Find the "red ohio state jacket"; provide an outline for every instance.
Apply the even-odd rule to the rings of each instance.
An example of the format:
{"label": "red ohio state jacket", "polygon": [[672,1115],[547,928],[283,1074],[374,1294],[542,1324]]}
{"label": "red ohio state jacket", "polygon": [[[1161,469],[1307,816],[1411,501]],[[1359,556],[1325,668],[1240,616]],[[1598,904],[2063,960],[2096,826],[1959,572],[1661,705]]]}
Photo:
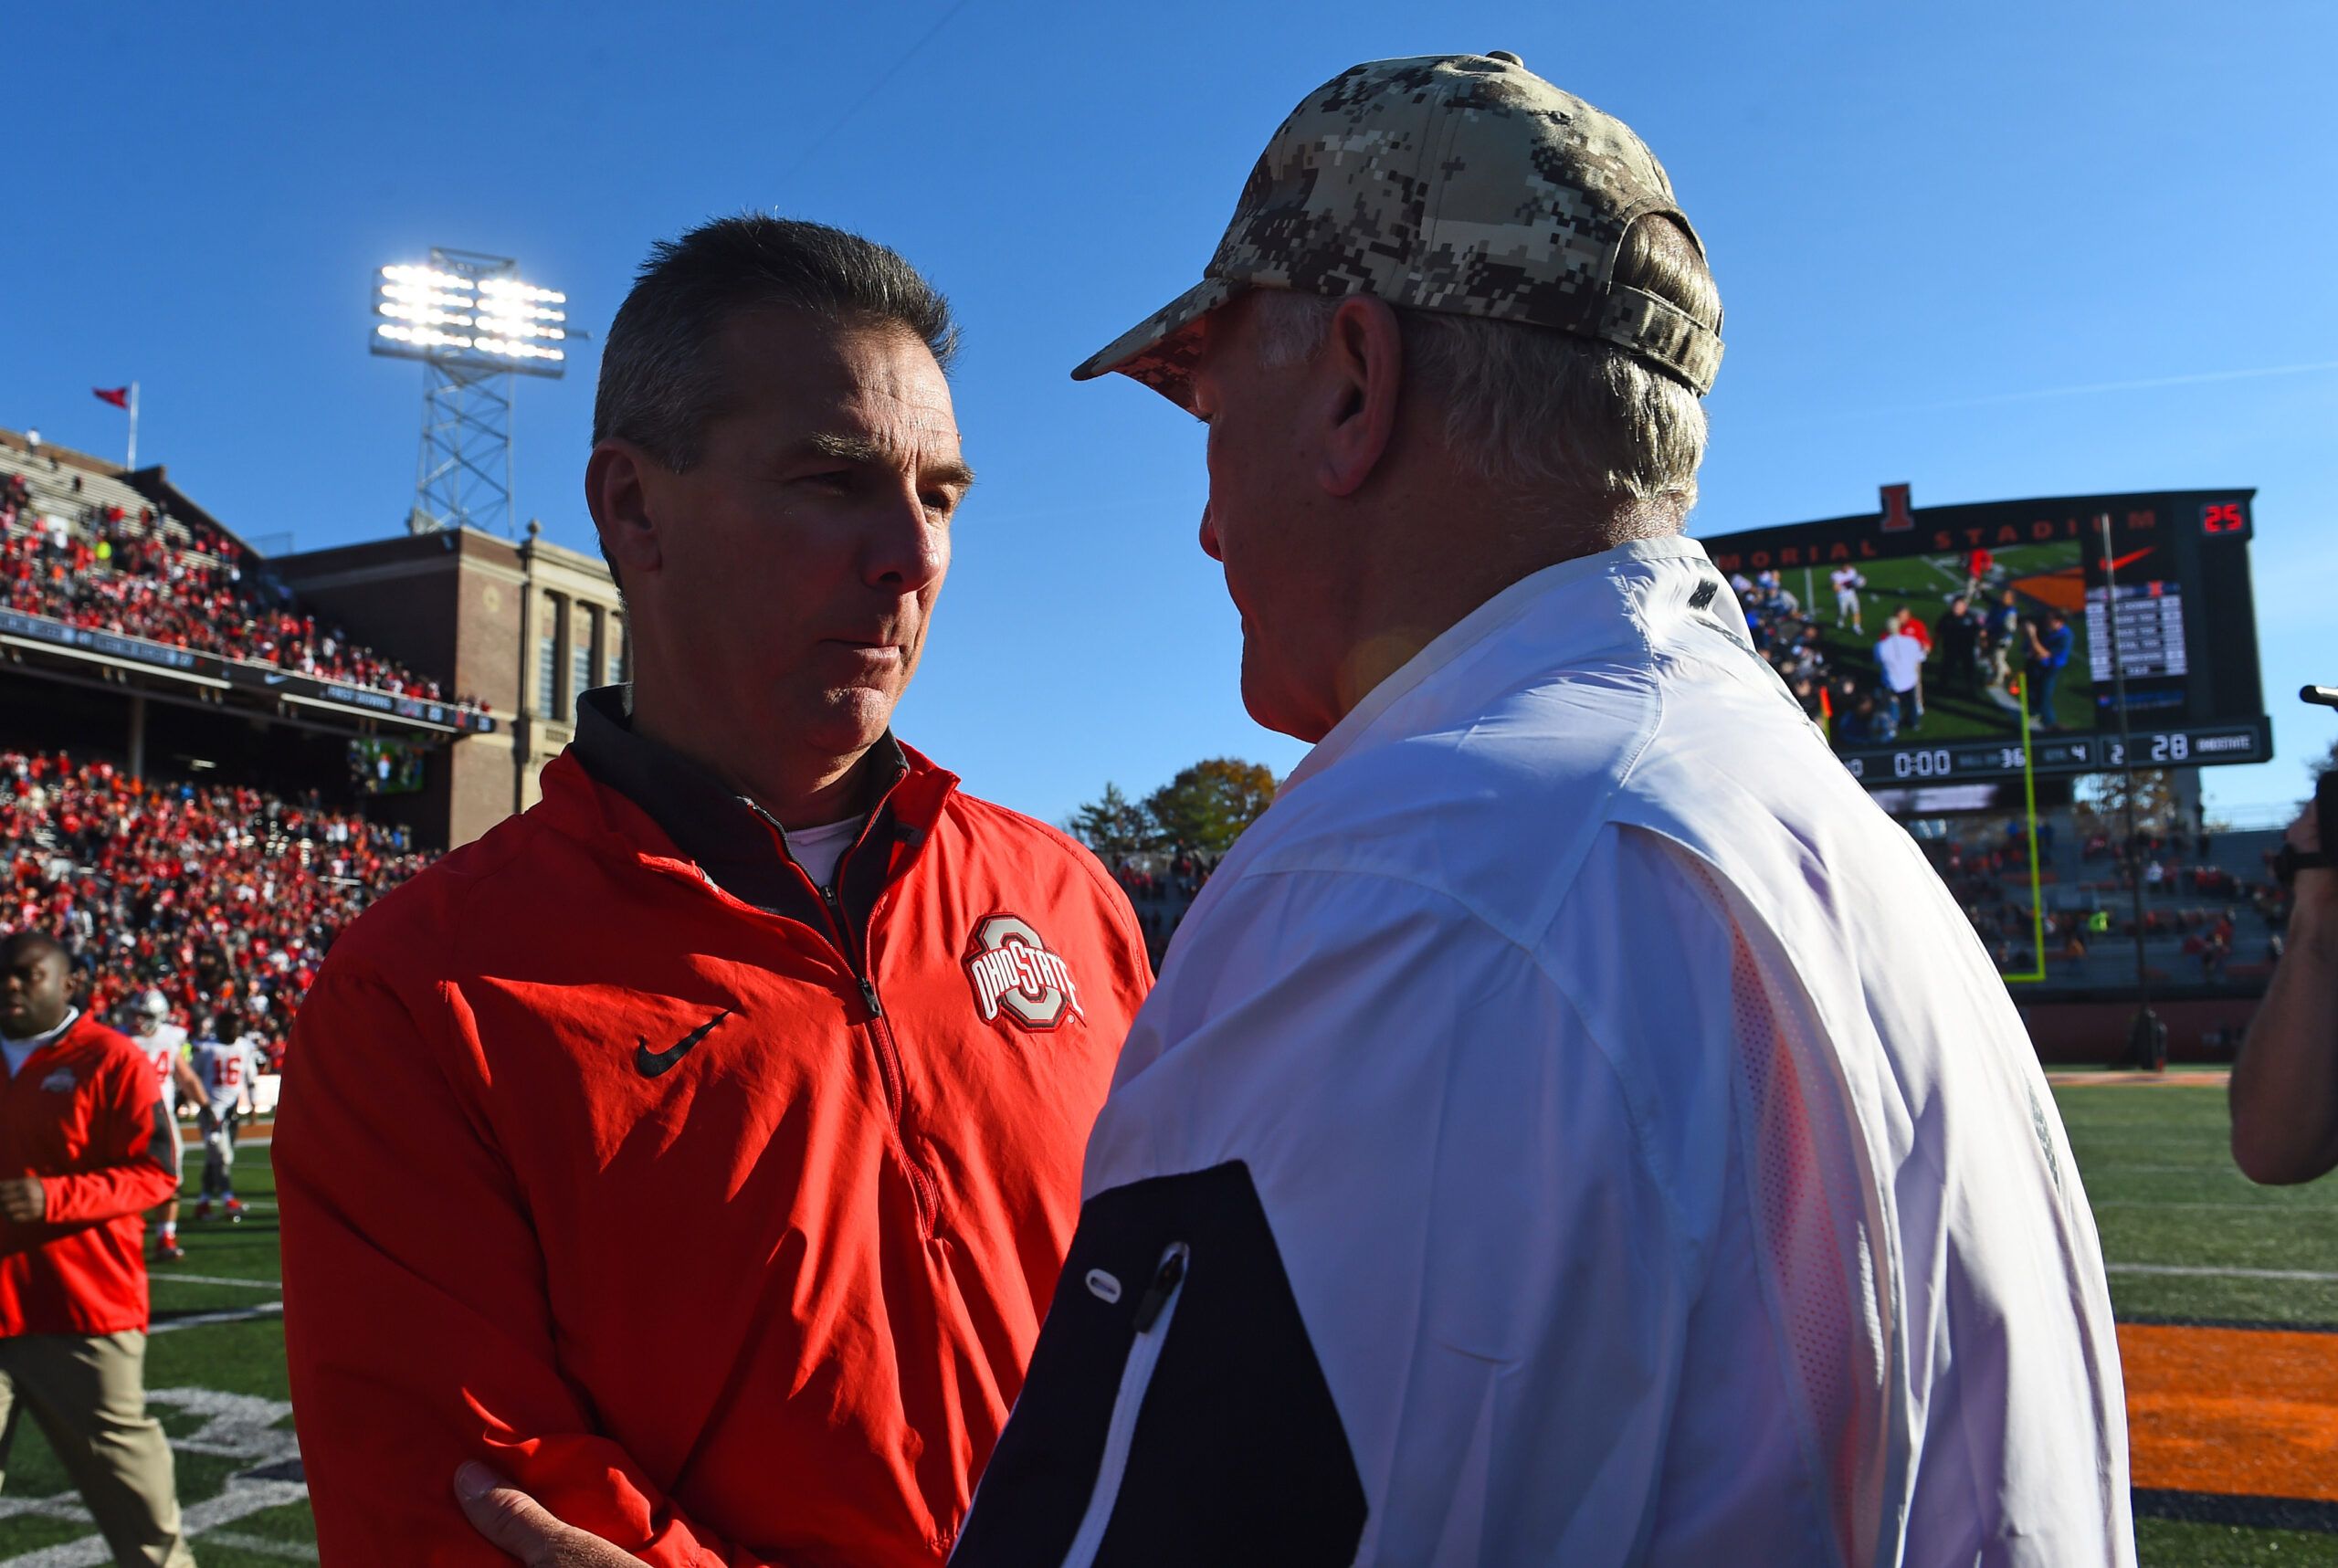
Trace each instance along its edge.
{"label": "red ohio state jacket", "polygon": [[657,1564],[929,1565],[943,1560],[1016,1394],[1077,1219],[1083,1143],[1151,974],[1132,909],[1092,855],[1049,827],[955,792],[956,778],[886,739],[890,783],[828,889],[816,889],[753,806],[594,707],[574,748],[544,770],[544,800],[385,898],[337,943],[300,1014],[276,1131],[292,1390],[321,1551],[336,1565],[507,1564],[460,1517],[449,1480],[464,1458],[488,1461],[561,1514]]}
{"label": "red ohio state jacket", "polygon": [[39,1334],[101,1335],[146,1328],[150,1319],[142,1212],[171,1196],[177,1187],[167,1141],[178,1135],[163,1112],[152,1067],[129,1039],[84,1014],[56,1040],[34,1051],[0,1091],[0,1175],[41,1177],[46,1213],[42,1222],[22,1226],[0,1219],[0,1336]]}

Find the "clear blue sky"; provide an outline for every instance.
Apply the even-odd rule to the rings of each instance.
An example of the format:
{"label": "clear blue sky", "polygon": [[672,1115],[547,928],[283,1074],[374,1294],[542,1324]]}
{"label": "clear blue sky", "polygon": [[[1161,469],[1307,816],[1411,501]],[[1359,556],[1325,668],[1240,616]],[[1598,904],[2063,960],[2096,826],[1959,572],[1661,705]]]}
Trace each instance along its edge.
{"label": "clear blue sky", "polygon": [[[16,100],[0,253],[0,424],[105,454],[121,450],[121,419],[88,389],[140,379],[142,453],[238,531],[319,546],[390,532],[411,504],[420,369],[364,353],[370,269],[439,245],[515,256],[597,331],[648,243],[711,214],[761,207],[854,227],[900,247],[952,294],[968,330],[956,390],[970,456],[981,471],[929,654],[899,729],[989,796],[1054,819],[1111,779],[1141,792],[1197,757],[1235,753],[1288,771],[1302,748],[1252,726],[1238,704],[1237,621],[1194,535],[1204,491],[1198,426],[1133,384],[1072,384],[1068,367],[1195,279],[1267,134],[1303,92],[1359,58],[1501,47],[1637,128],[1659,153],[1708,244],[1730,313],[1697,533],[1871,510],[1880,482],[1911,481],[1917,504],[2158,488],[2259,486],[2256,586],[2278,763],[2209,771],[2211,801],[2243,807],[2296,799],[2338,723],[2291,698],[2301,681],[2338,682],[2337,369],[2338,143],[2326,66],[2338,53],[2338,11],[2312,5],[1835,6],[1328,3],[1049,5],[1004,0],[871,0],[859,5],[168,5],[16,7],[4,29]],[[517,505],[563,543],[591,545],[578,489],[592,402],[589,353],[566,383],[521,384]]]}

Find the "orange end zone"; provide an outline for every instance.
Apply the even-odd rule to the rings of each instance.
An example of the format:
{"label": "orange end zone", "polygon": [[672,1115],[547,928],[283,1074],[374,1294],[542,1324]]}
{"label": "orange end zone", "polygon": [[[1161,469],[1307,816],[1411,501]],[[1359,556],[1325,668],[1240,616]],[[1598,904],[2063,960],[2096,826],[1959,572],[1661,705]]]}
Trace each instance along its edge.
{"label": "orange end zone", "polygon": [[2121,1323],[2118,1327],[2129,1415],[2133,1488],[2338,1501],[2338,1334]]}

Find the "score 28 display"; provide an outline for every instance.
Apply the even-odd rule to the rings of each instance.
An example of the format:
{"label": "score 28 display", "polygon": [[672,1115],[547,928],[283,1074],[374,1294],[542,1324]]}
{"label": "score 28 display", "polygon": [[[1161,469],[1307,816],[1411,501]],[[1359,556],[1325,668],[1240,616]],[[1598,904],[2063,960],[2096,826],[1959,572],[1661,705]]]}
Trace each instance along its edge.
{"label": "score 28 display", "polygon": [[[1895,486],[1879,512],[1715,536],[1701,542],[1735,590],[1752,637],[1854,773],[1873,787],[1921,780],[2006,778],[2024,770],[2073,774],[2126,766],[2112,663],[2114,645],[2136,765],[2187,765],[2268,761],[2271,736],[2262,708],[2247,544],[2253,535],[2253,490],[2096,495],[1911,509]],[[2100,518],[2111,519],[2108,560]]]}

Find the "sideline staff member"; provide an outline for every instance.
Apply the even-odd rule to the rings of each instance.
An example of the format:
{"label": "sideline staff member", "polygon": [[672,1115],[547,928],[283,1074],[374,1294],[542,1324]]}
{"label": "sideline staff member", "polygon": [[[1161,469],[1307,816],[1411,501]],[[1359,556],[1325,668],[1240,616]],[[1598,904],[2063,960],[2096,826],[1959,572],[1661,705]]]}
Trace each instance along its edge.
{"label": "sideline staff member", "polygon": [[542,802],[383,900],[337,943],[300,1016],[277,1130],[293,1396],[323,1558],[342,1567],[507,1563],[464,1521],[447,1479],[465,1458],[483,1459],[654,1563],[884,1567],[941,1562],[1016,1394],[1076,1218],[1080,1149],[1150,973],[1134,914],[1093,855],[1050,827],[960,793],[955,777],[892,739],[889,720],[916,667],[950,557],[949,519],[969,483],[943,369],[954,339],[945,302],[892,251],[816,225],[740,216],[658,246],[612,327],[603,362],[586,496],[630,614],[635,683],[585,694],[575,744],[544,770]]}
{"label": "sideline staff member", "polygon": [[2254,1017],[2229,1081],[2233,1155],[2243,1173],[2259,1184],[2288,1184],[2312,1181],[2338,1166],[2338,771],[2319,779],[2315,798],[2286,831],[2285,859],[2292,869],[2292,907],[2282,956]]}
{"label": "sideline staff member", "polygon": [[142,1213],[175,1192],[176,1127],[163,1114],[154,1072],[137,1047],[67,1002],[69,955],[55,938],[22,931],[0,941],[0,1052],[9,1076],[0,1097],[0,1465],[27,1407],[63,1462],[120,1565],[194,1568],[176,1500],[173,1456],[159,1423],[146,1414],[142,1378],[148,1313]]}

